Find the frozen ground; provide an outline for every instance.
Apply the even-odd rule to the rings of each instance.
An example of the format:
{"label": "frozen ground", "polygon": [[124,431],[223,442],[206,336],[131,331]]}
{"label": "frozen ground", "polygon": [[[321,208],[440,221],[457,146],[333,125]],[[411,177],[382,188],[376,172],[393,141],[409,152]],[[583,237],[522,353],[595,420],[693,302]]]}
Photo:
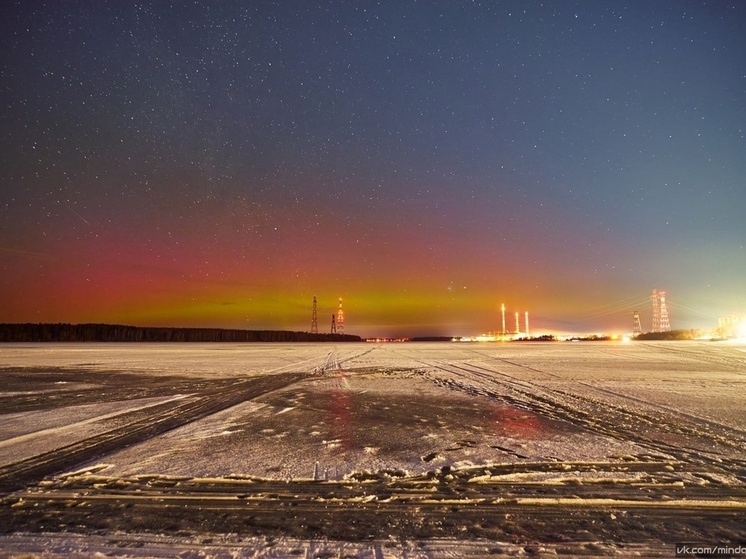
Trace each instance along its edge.
{"label": "frozen ground", "polygon": [[672,555],[674,542],[743,543],[746,531],[746,345],[731,342],[399,344],[0,344],[0,485],[2,489],[0,556],[118,556],[311,557],[405,557],[551,555]]}

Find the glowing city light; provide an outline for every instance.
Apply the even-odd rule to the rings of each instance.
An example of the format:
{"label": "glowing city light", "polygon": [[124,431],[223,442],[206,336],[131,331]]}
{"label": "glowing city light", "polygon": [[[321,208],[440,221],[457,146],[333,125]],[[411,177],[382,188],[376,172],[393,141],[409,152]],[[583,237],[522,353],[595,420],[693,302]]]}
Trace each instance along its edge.
{"label": "glowing city light", "polygon": [[741,318],[737,332],[737,338],[740,339],[746,339],[746,318]]}

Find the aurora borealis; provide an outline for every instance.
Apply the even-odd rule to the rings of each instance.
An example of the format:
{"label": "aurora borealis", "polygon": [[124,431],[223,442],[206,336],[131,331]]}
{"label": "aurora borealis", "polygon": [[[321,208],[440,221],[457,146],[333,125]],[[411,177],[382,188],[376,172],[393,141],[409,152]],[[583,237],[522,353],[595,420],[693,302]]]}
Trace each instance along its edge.
{"label": "aurora borealis", "polygon": [[320,331],[341,296],[345,303],[347,332],[367,336],[474,334],[499,328],[499,305],[504,302],[510,313],[530,311],[535,330],[583,332],[630,329],[633,308],[649,323],[649,292],[654,288],[668,290],[673,328],[715,326],[719,315],[746,312],[746,35],[746,6],[741,2],[645,1],[631,2],[365,2],[266,1],[258,2],[6,1],[2,11],[0,218],[0,322],[103,322],[140,325],[308,330],[313,295],[319,299]]}

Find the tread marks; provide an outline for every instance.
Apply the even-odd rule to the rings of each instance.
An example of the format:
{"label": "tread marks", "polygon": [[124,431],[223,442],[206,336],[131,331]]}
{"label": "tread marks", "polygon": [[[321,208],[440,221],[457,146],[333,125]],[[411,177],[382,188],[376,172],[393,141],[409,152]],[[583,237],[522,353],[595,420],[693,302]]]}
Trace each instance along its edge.
{"label": "tread marks", "polygon": [[305,377],[303,373],[285,373],[264,377],[255,377],[244,380],[182,400],[165,402],[149,408],[145,414],[142,409],[131,414],[134,419],[116,428],[45,453],[0,468],[0,491],[12,491],[21,488],[55,472],[72,467],[80,463],[146,440],[246,401],[289,385]]}
{"label": "tread marks", "polygon": [[[439,369],[467,381],[477,378],[482,385],[486,382],[509,392],[500,394],[483,387],[479,388],[456,380],[442,383],[473,394],[480,394],[501,400],[517,408],[536,413],[548,418],[571,423],[600,434],[616,439],[634,443],[656,452],[672,456],[680,461],[696,464],[744,479],[746,478],[746,460],[717,456],[718,452],[670,444],[641,432],[640,427],[696,438],[710,444],[703,445],[713,449],[719,444],[738,449],[742,443],[708,433],[686,425],[674,425],[660,417],[655,417],[640,411],[631,411],[617,405],[597,401],[591,398],[546,387],[527,381],[520,381],[507,374],[475,365],[458,365],[451,363],[421,361],[423,365]],[[734,435],[743,436],[739,431],[731,429]],[[546,373],[530,368],[532,371]],[[512,362],[513,366],[522,366]]]}

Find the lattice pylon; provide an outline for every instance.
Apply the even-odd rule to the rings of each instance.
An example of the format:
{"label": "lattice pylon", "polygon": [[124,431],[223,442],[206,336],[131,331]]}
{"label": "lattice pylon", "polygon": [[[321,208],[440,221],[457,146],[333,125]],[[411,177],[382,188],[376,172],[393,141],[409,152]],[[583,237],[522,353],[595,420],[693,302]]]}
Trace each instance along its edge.
{"label": "lattice pylon", "polygon": [[336,334],[337,333],[337,329],[335,320],[335,316],[336,315],[332,314],[331,319],[331,332],[332,334]]}
{"label": "lattice pylon", "polygon": [[666,304],[666,292],[654,289],[651,296],[653,307],[653,332],[665,332],[670,331],[670,322]]}
{"label": "lattice pylon", "polygon": [[666,291],[659,291],[660,309],[660,332],[667,332],[671,330],[670,322],[666,302]]}
{"label": "lattice pylon", "polygon": [[633,335],[637,335],[642,333],[639,311],[633,311]]}
{"label": "lattice pylon", "polygon": [[339,306],[336,321],[337,333],[344,334],[344,312],[342,306],[342,300],[340,297],[339,302]]}
{"label": "lattice pylon", "polygon": [[316,334],[318,333],[318,324],[317,303],[317,299],[315,295],[313,298],[312,314],[311,329],[311,333]]}

